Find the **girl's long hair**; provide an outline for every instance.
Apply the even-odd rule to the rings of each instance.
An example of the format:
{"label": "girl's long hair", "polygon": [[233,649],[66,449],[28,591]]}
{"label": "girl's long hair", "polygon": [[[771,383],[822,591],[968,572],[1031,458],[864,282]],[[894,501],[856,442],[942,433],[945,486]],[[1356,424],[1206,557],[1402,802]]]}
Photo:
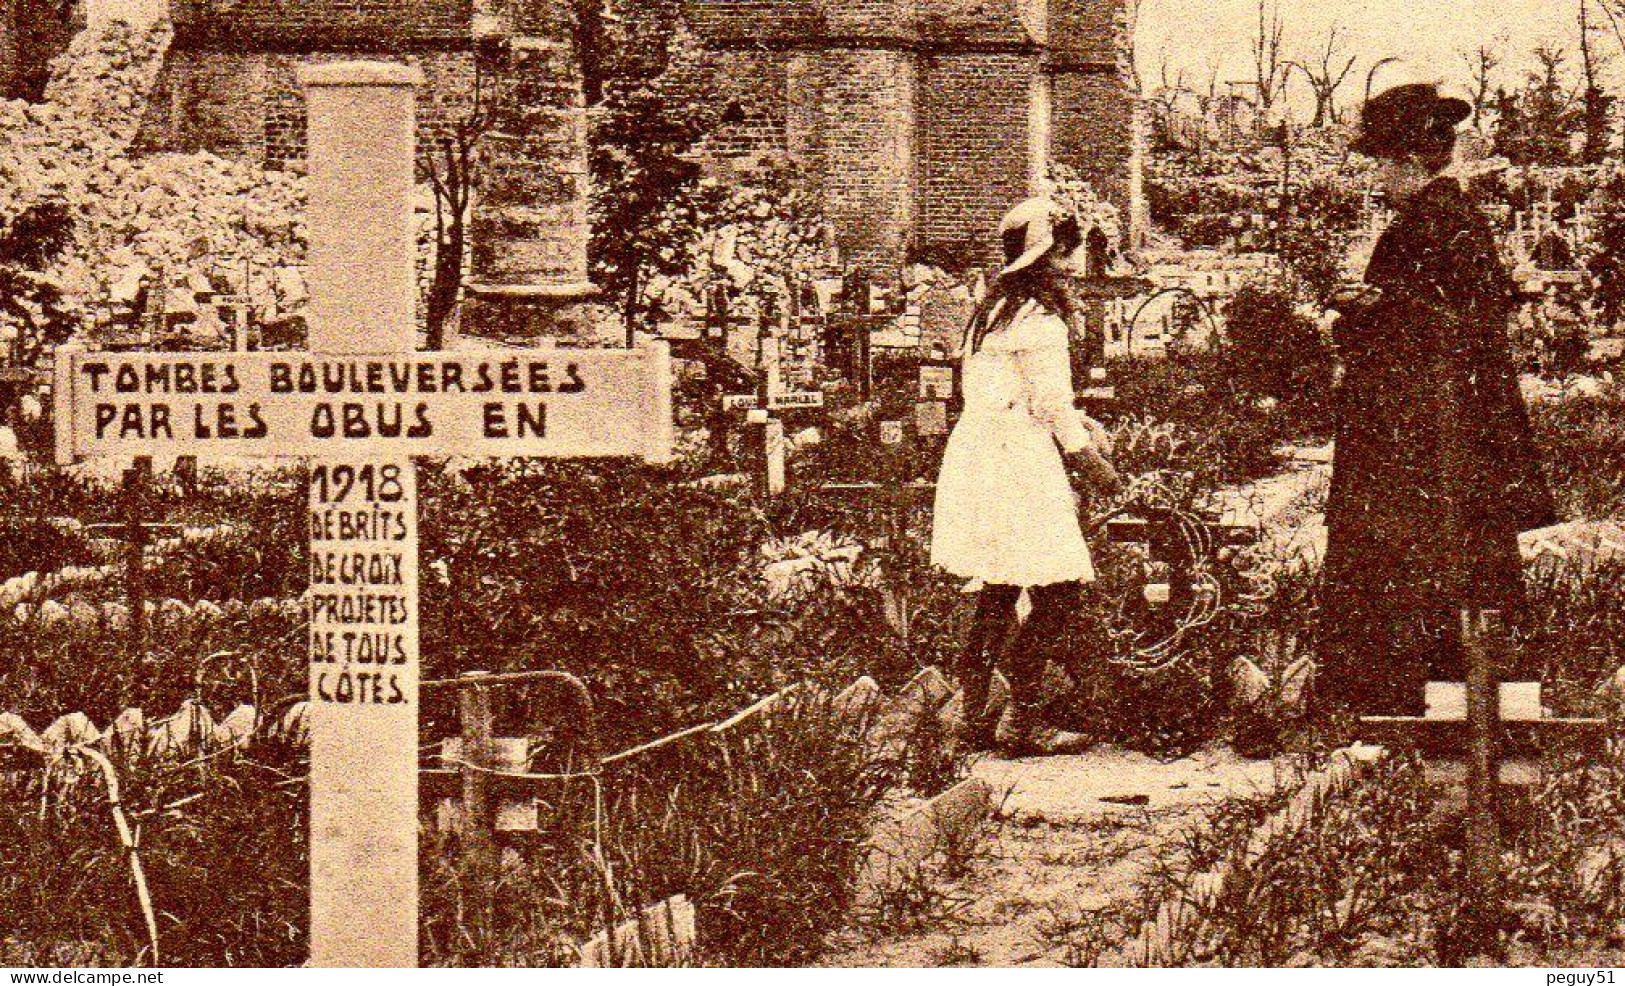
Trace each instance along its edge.
{"label": "girl's long hair", "polygon": [[[978,352],[988,334],[1006,327],[1030,300],[1045,310],[1070,321],[1075,312],[1075,306],[1060,280],[1045,261],[1050,254],[1071,252],[1081,245],[1083,235],[1075,218],[1065,217],[1056,222],[1053,235],[1055,243],[1044,257],[1023,269],[997,278],[975,310],[967,326],[964,355]],[[1021,255],[1026,229],[1019,228],[1006,235],[1004,249],[1007,264]]]}

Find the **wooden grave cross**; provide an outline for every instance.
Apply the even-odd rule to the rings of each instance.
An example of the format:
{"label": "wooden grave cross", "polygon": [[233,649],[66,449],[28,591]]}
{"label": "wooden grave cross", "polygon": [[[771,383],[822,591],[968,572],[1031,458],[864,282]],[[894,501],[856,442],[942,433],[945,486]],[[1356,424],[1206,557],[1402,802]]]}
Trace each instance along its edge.
{"label": "wooden grave cross", "polygon": [[633,349],[565,349],[416,351],[413,195],[415,68],[394,63],[342,62],[301,67],[308,108],[308,260],[310,352],[116,353],[65,346],[57,352],[54,393],[58,462],[161,454],[312,459],[309,504],[311,570],[309,647],[311,894],[311,965],[409,967],[418,959],[418,512],[414,456],[639,456],[658,463],[670,459],[672,440],[670,361],[664,342]]}
{"label": "wooden grave cross", "polygon": [[1606,739],[1606,719],[1549,717],[1544,713],[1539,682],[1504,682],[1499,679],[1505,634],[1500,612],[1488,609],[1462,609],[1458,615],[1466,665],[1466,682],[1427,682],[1424,716],[1363,716],[1359,721],[1361,739],[1393,748],[1418,750],[1424,757],[1429,777],[1466,786],[1464,857],[1466,882],[1461,938],[1480,953],[1494,953],[1503,910],[1500,858],[1499,786],[1506,784],[1532,785],[1538,777],[1538,756],[1544,751],[1560,747],[1596,755]]}
{"label": "wooden grave cross", "polygon": [[146,651],[146,602],[145,556],[147,547],[158,537],[179,535],[183,530],[180,524],[143,521],[146,489],[152,477],[152,460],[150,456],[136,456],[130,468],[124,471],[122,484],[124,517],[122,521],[85,525],[87,535],[125,542],[125,586],[129,617],[127,629],[127,652],[131,661],[139,661]]}
{"label": "wooden grave cross", "polygon": [[776,317],[770,312],[764,312],[758,331],[758,386],[755,394],[725,395],[720,399],[723,412],[744,411],[746,424],[761,431],[753,433],[753,445],[760,450],[763,469],[757,480],[757,488],[767,496],[781,495],[786,488],[786,439],[782,411],[824,407],[824,394],[821,390],[787,391],[784,387],[780,336],[771,330]]}

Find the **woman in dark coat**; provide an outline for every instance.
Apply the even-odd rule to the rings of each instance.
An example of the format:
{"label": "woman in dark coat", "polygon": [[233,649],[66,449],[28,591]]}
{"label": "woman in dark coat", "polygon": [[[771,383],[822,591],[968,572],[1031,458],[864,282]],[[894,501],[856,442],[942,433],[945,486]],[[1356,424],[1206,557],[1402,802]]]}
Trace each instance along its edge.
{"label": "woman in dark coat", "polygon": [[1457,124],[1469,113],[1466,102],[1439,97],[1433,85],[1406,85],[1383,93],[1368,102],[1354,149],[1374,157],[1397,217],[1375,247],[1362,287],[1340,292],[1332,304],[1343,314],[1333,331],[1344,362],[1330,500],[1321,633],[1321,692],[1332,704],[1360,714],[1421,714],[1425,681],[1464,679],[1458,612],[1471,607],[1498,609],[1513,621],[1524,600],[1518,533],[1555,522],[1554,507],[1542,476],[1506,333],[1515,288],[1497,255],[1493,232],[1454,178],[1439,175],[1451,160]]}

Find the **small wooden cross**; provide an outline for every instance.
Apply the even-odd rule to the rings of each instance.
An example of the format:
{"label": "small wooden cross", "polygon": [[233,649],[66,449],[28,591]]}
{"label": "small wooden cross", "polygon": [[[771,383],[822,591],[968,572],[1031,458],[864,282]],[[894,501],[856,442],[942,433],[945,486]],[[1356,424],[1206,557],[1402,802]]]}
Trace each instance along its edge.
{"label": "small wooden cross", "polygon": [[1606,735],[1606,720],[1591,718],[1557,718],[1544,715],[1538,682],[1501,682],[1499,678],[1505,634],[1500,612],[1486,609],[1465,609],[1460,612],[1460,630],[1467,663],[1465,682],[1429,682],[1425,687],[1426,713],[1422,716],[1367,716],[1360,719],[1360,738],[1394,748],[1415,749],[1427,759],[1430,775],[1448,780],[1465,774],[1466,799],[1465,826],[1466,895],[1461,936],[1470,949],[1486,954],[1495,953],[1503,906],[1499,853],[1499,785],[1507,783],[1531,784],[1538,776],[1533,759],[1543,751],[1560,748],[1577,749],[1591,755],[1600,754]]}
{"label": "small wooden cross", "polygon": [[828,365],[839,372],[855,385],[860,399],[868,400],[872,394],[873,385],[872,335],[876,329],[886,327],[893,320],[890,315],[873,313],[870,309],[871,301],[870,281],[862,271],[855,271],[847,277],[838,311],[830,315],[825,322],[824,351]]}
{"label": "small wooden cross", "polygon": [[757,391],[753,394],[726,395],[721,398],[721,411],[745,411],[745,423],[753,428],[753,444],[758,451],[762,468],[757,477],[757,490],[767,496],[781,495],[786,487],[786,440],[782,412],[795,409],[815,409],[824,407],[823,391],[787,391],[784,387],[780,337],[771,330],[775,317],[769,312],[764,314],[758,337]]}
{"label": "small wooden cross", "polygon": [[123,510],[126,519],[118,522],[90,524],[85,527],[86,533],[99,538],[122,540],[126,545],[126,594],[130,615],[127,633],[128,652],[132,660],[140,661],[145,652],[146,619],[145,548],[157,537],[180,534],[180,524],[144,522],[146,488],[152,477],[153,466],[151,456],[137,456],[122,476]]}

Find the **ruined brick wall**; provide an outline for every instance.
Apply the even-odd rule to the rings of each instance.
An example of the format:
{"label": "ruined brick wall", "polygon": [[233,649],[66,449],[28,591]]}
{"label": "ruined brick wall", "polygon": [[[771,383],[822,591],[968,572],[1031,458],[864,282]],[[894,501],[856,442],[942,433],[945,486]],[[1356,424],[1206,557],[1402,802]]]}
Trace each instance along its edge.
{"label": "ruined brick wall", "polygon": [[177,41],[187,45],[211,42],[219,46],[234,41],[241,47],[263,48],[270,46],[318,48],[326,46],[384,50],[398,45],[434,41],[461,43],[469,37],[473,0],[238,0],[220,13],[214,12],[207,0],[171,0],[172,17],[176,26]]}
{"label": "ruined brick wall", "polygon": [[684,9],[689,21],[709,42],[722,46],[739,44],[750,45],[768,45],[804,40],[820,30],[822,19],[809,0],[691,0]]}
{"label": "ruined brick wall", "polygon": [[813,148],[825,209],[843,255],[855,263],[868,264],[902,255],[916,223],[916,104],[918,96],[914,56],[898,50],[833,49],[817,53],[815,70],[806,74],[813,90],[804,94],[817,109],[799,122],[808,129],[800,136],[800,146]]}
{"label": "ruined brick wall", "polygon": [[1112,65],[1118,62],[1124,29],[1133,30],[1126,19],[1129,13],[1125,0],[1048,0],[1050,21],[1047,44],[1057,62],[1070,64],[1085,63]]}
{"label": "ruined brick wall", "polygon": [[921,218],[919,238],[924,243],[947,243],[968,240],[985,245],[990,256],[997,250],[996,227],[1004,212],[1031,193],[1032,169],[1032,87],[1038,68],[1037,55],[1016,53],[941,54],[932,59],[921,85]]}
{"label": "ruined brick wall", "polygon": [[428,84],[418,93],[419,139],[425,142],[463,112],[473,91],[473,57],[470,47],[471,0],[239,0],[227,10],[212,9],[204,0],[171,0],[176,39],[137,147],[147,150],[208,150],[225,155],[259,160],[274,169],[303,159],[305,152],[305,108],[295,73],[298,64],[354,58],[370,58],[409,62],[422,68]]}
{"label": "ruined brick wall", "polygon": [[1052,79],[1051,151],[1055,159],[1074,168],[1112,200],[1126,217],[1131,245],[1141,245],[1150,226],[1141,183],[1147,121],[1132,69],[1134,28],[1131,6],[1123,0],[1050,0],[1051,25],[1048,60]]}
{"label": "ruined brick wall", "polygon": [[233,51],[208,52],[172,50],[165,62],[135,146],[138,151],[210,151],[232,158],[262,160],[265,147],[264,105],[267,73],[264,56],[249,52]]}
{"label": "ruined brick wall", "polygon": [[0,0],[0,98],[17,98],[14,89],[17,83],[17,63],[20,52],[18,14],[21,0]]}
{"label": "ruined brick wall", "polygon": [[195,46],[171,52],[144,124],[138,148],[147,151],[210,151],[226,156],[261,161],[266,167],[281,168],[304,158],[306,118],[303,93],[296,80],[297,65],[353,58],[363,55],[419,65],[427,82],[417,93],[419,144],[426,148],[433,137],[466,112],[475,85],[472,51],[427,51],[406,55],[380,50],[261,51]]}
{"label": "ruined brick wall", "polygon": [[824,0],[818,5],[819,26],[825,36],[839,42],[849,43],[860,38],[871,44],[877,41],[913,39],[917,8],[916,0]]}
{"label": "ruined brick wall", "polygon": [[1053,73],[1051,113],[1052,153],[1056,160],[1075,169],[1118,207],[1126,217],[1130,213],[1138,123],[1135,103],[1123,82],[1109,71],[1066,71]]}
{"label": "ruined brick wall", "polygon": [[721,91],[694,94],[694,98],[714,98],[744,106],[744,120],[723,127],[705,140],[705,153],[719,159],[744,157],[763,152],[785,151],[789,138],[788,123],[792,110],[790,72],[795,55],[787,49],[725,48],[709,55]]}
{"label": "ruined brick wall", "polygon": [[1132,32],[1124,0],[691,0],[689,19],[723,64],[728,85],[776,108],[713,140],[707,151],[713,158],[771,149],[788,151],[821,194],[847,256],[898,257],[907,245],[975,240],[994,250],[993,232],[1001,212],[1030,192],[1035,175],[1049,154],[1081,170],[1131,218],[1143,212],[1137,178],[1143,128],[1129,66]]}

